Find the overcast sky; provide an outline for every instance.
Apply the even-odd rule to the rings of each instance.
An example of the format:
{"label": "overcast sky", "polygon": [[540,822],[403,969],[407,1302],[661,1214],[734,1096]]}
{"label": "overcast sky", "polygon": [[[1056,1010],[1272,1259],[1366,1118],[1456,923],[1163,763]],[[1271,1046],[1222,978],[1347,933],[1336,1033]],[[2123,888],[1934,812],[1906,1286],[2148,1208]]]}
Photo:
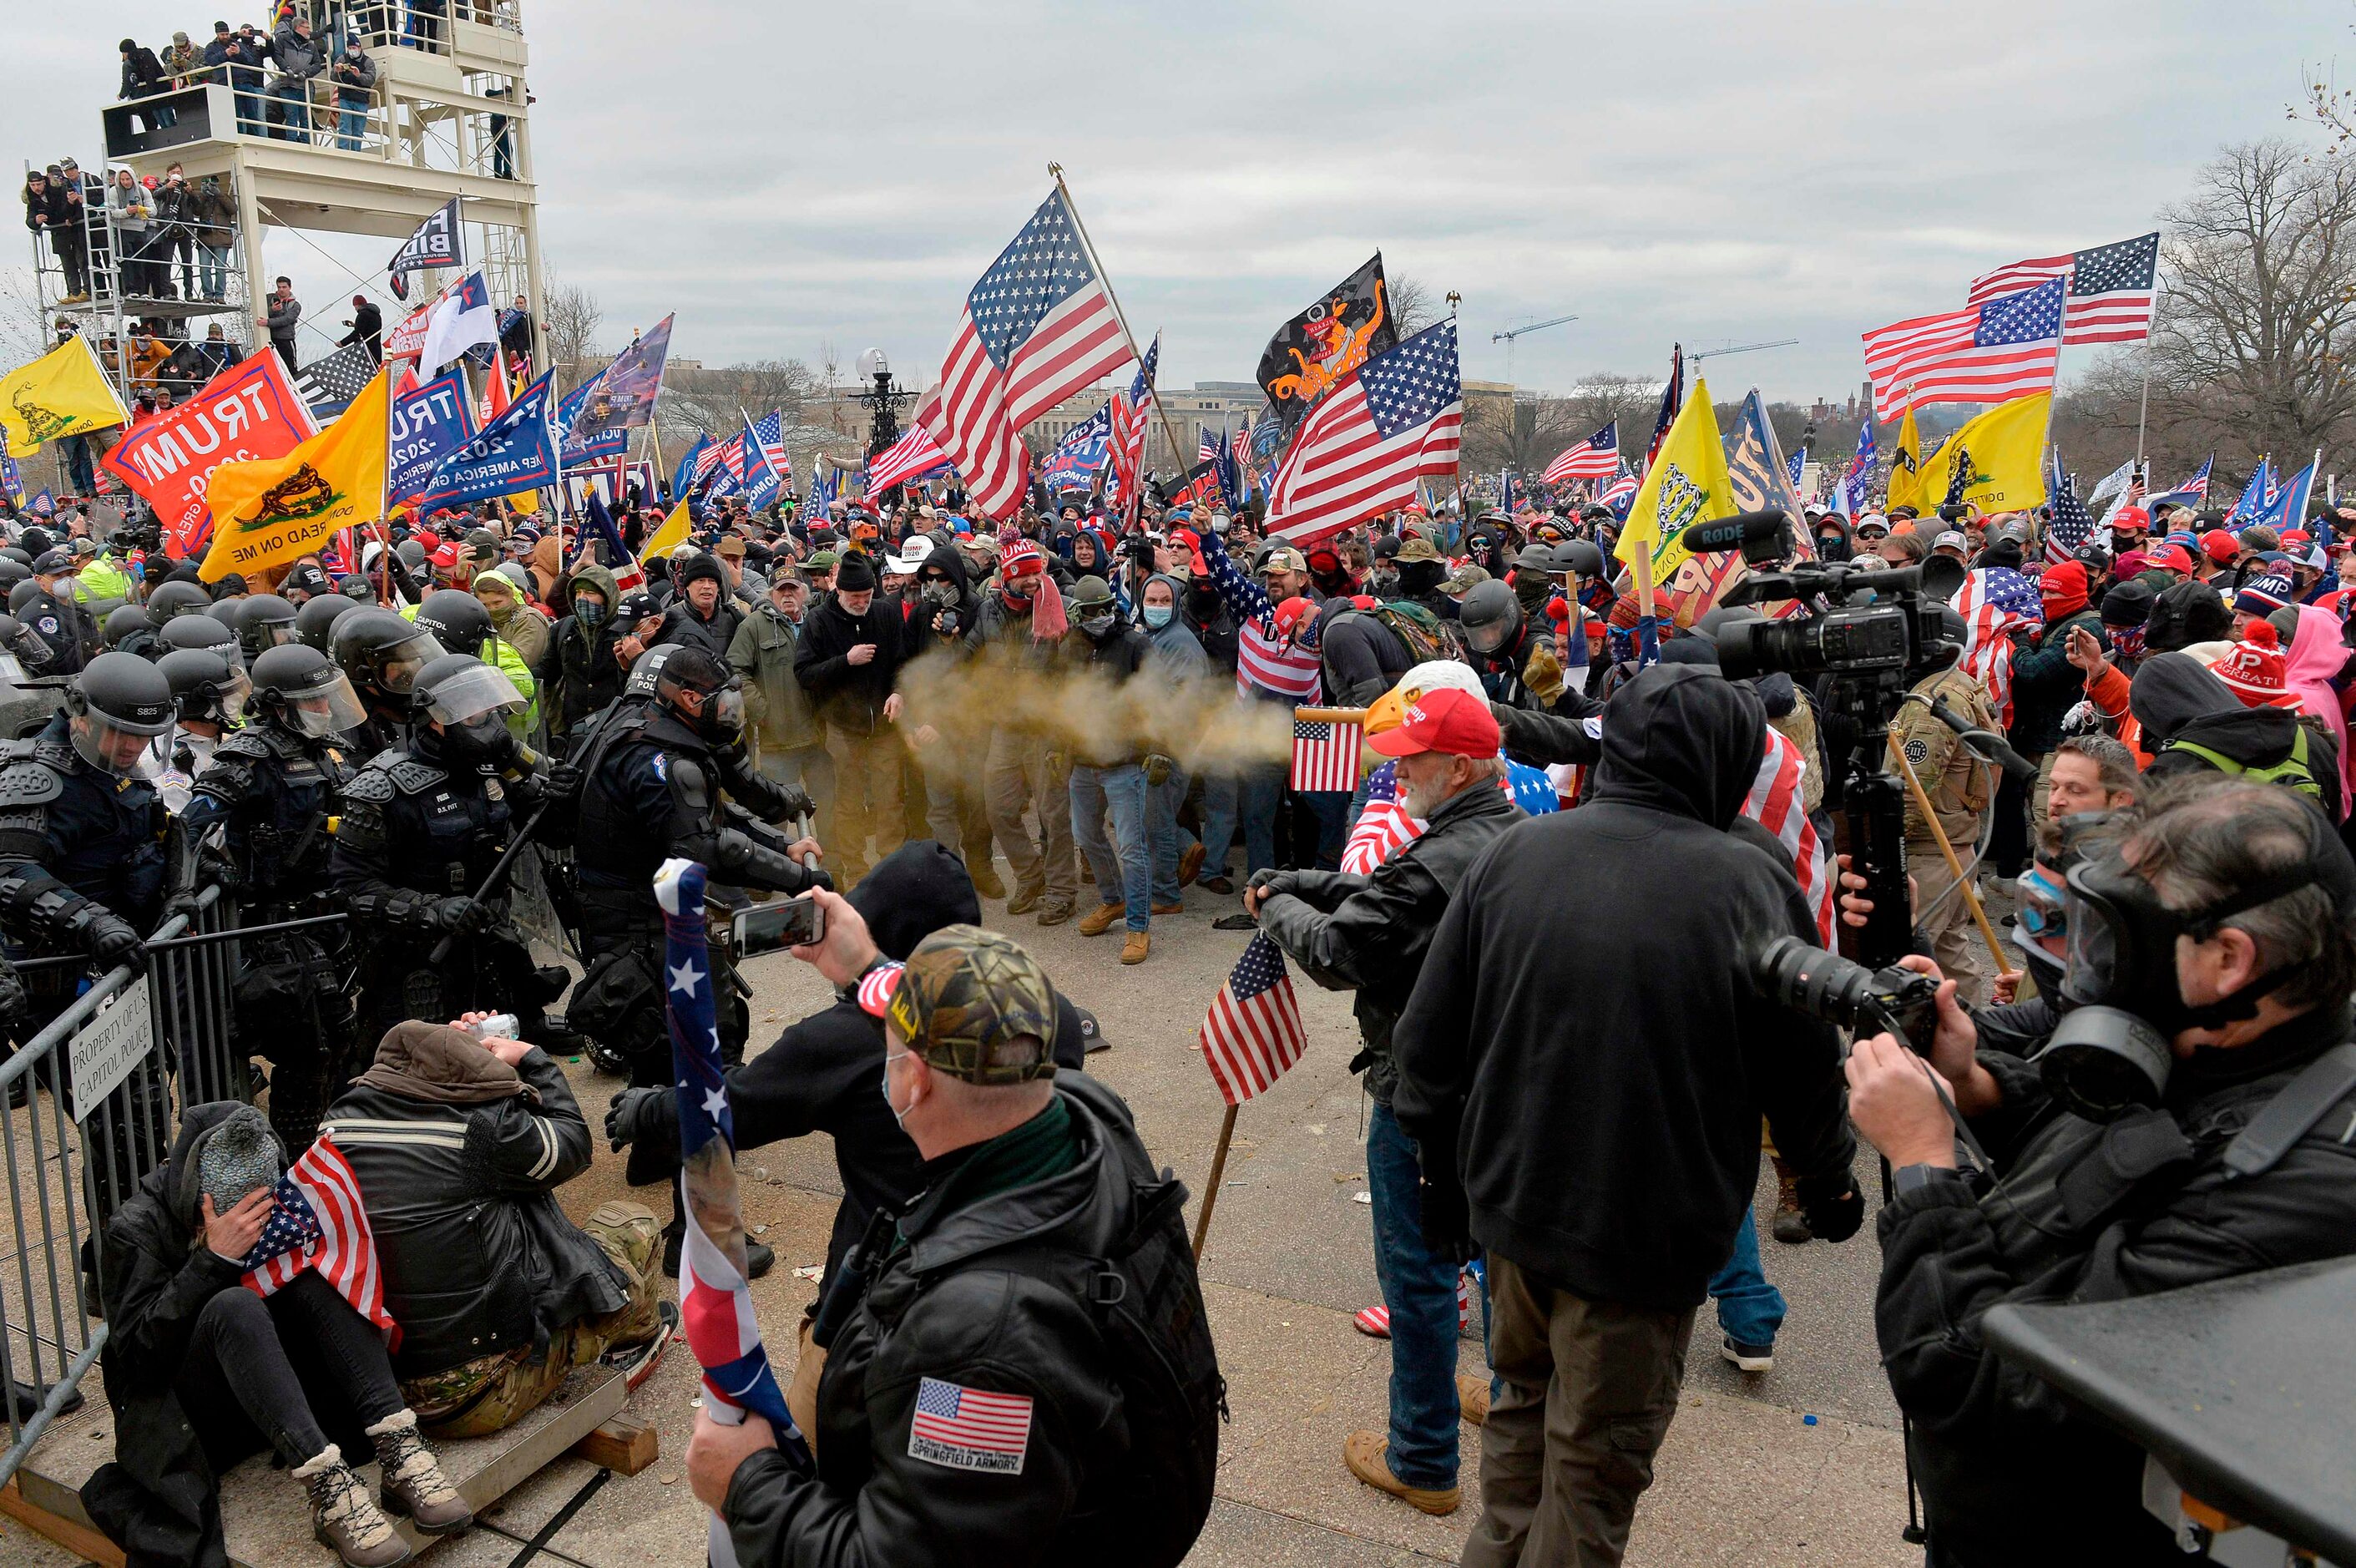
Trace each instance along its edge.
{"label": "overcast sky", "polygon": [[[1840,396],[1862,380],[1861,329],[1960,304],[1968,277],[1999,263],[2143,233],[2219,144],[2281,134],[2304,67],[2356,55],[2347,5],[2247,0],[2228,9],[2172,0],[1786,5],[1355,5],[927,3],[784,7],[725,0],[525,0],[543,238],[554,276],[592,288],[605,310],[607,344],[676,309],[675,351],[713,363],[882,346],[904,371],[935,371],[967,288],[1047,192],[1046,161],[1060,160],[1139,341],[1164,331],[1163,385],[1248,378],[1271,328],[1380,248],[1392,273],[1462,296],[1464,374],[1503,379],[1502,328],[1574,312],[1580,319],[1525,338],[1513,366],[1520,384],[1558,388],[1593,370],[1659,376],[1673,339],[1693,348],[1797,337],[1800,344],[1704,366],[1721,399],[1755,381],[1776,397]],[[91,155],[125,32],[159,48],[178,27],[202,38],[216,13],[201,0],[112,0],[95,5],[12,7],[9,126],[23,156]],[[284,235],[268,252],[322,314],[349,295],[349,278]],[[366,271],[383,263],[374,242],[331,243]]]}

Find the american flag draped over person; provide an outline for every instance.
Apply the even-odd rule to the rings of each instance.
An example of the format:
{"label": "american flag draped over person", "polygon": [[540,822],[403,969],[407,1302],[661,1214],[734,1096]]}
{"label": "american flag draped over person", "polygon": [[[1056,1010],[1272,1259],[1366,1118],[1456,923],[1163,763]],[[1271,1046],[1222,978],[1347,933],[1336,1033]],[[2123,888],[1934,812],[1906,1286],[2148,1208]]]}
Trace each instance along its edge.
{"label": "american flag draped over person", "polygon": [[1998,403],[2051,389],[2058,364],[2064,302],[2064,281],[2058,278],[1957,311],[1899,321],[1864,333],[1865,361],[1874,390],[1874,414],[1883,420],[1898,420],[1909,406],[1939,402]]}
{"label": "american flag draped over person", "polygon": [[1960,667],[1983,683],[2000,719],[2008,727],[2015,713],[2011,687],[2012,633],[2017,628],[2042,628],[2044,609],[2035,584],[2024,575],[2006,567],[1972,569],[1952,604],[1966,628],[1966,642]]}
{"label": "american flag draped over person", "polygon": [[[810,1455],[789,1413],[763,1344],[746,1278],[744,1233],[733,1156],[734,1122],[720,1055],[713,979],[704,925],[705,869],[694,861],[666,860],[653,881],[666,928],[665,994],[677,1091],[682,1200],[689,1218],[680,1256],[680,1301],[683,1332],[702,1372],[707,1411],[716,1419],[736,1424],[747,1410],[770,1422],[787,1457],[807,1467]],[[715,1549],[726,1540],[715,1519],[712,1537]]]}
{"label": "american flag draped over person", "polygon": [[1280,949],[1265,933],[1256,933],[1215,1000],[1198,1033],[1198,1042],[1215,1083],[1228,1105],[1237,1105],[1271,1087],[1301,1056],[1307,1043],[1297,998]]}
{"label": "american flag draped over person", "polygon": [[1775,836],[1792,858],[1794,875],[1815,923],[1820,943],[1828,949],[1835,944],[1835,865],[1804,808],[1803,785],[1805,764],[1799,750],[1771,725],[1766,727],[1762,765],[1742,807],[1742,812]]}
{"label": "american flag draped over person", "polygon": [[1971,282],[1966,304],[1973,306],[2057,279],[2065,283],[2067,298],[2061,341],[2066,345],[2132,342],[2147,338],[2155,308],[2156,263],[2160,234],[2155,231],[2136,238],[2065,254],[2020,261],[1980,275]]}
{"label": "american flag draped over person", "polygon": [[1576,478],[1601,479],[1612,477],[1618,471],[1620,461],[1616,419],[1559,454],[1542,473],[1542,483],[1554,484]]}
{"label": "american flag draped over person", "polygon": [[307,1269],[314,1270],[358,1312],[387,1337],[389,1347],[398,1349],[402,1332],[385,1306],[384,1283],[359,1181],[328,1134],[323,1133],[280,1178],[273,1191],[274,1206],[253,1249],[242,1260],[245,1287],[266,1298]]}
{"label": "american flag draped over person", "polygon": [[1131,360],[1131,350],[1108,288],[1087,253],[1062,188],[1056,189],[971,289],[937,384],[917,405],[914,420],[927,428],[964,477],[969,496],[994,520],[1012,514],[1029,488],[1028,456],[1020,431],[1057,403]]}
{"label": "american flag draped over person", "polygon": [[1455,322],[1448,318],[1365,361],[1337,382],[1304,420],[1275,478],[1269,500],[1269,532],[1301,547],[1417,499],[1419,479],[1456,472],[1463,415]]}

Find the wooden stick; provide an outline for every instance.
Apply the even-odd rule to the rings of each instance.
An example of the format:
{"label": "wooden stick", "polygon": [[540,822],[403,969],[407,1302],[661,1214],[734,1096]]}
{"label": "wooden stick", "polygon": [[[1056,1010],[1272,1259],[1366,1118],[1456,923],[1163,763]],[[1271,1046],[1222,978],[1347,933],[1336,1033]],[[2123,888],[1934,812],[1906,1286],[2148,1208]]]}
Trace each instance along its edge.
{"label": "wooden stick", "polygon": [[1301,721],[1359,724],[1363,723],[1369,710],[1362,708],[1333,708],[1301,707],[1294,710],[1294,716]]}
{"label": "wooden stick", "polygon": [[2011,972],[2013,968],[1996,936],[1972,883],[1965,877],[1960,860],[1940,823],[1924,788],[1893,734],[1887,737],[1890,755],[1898,763],[1918,810],[1930,828],[1999,972]]}
{"label": "wooden stick", "polygon": [[1204,1195],[1193,1240],[1194,1260],[1198,1263],[1205,1247],[1208,1228],[1220,1187],[1236,1122],[1237,1107],[1231,1103],[1226,1107],[1206,1188]]}

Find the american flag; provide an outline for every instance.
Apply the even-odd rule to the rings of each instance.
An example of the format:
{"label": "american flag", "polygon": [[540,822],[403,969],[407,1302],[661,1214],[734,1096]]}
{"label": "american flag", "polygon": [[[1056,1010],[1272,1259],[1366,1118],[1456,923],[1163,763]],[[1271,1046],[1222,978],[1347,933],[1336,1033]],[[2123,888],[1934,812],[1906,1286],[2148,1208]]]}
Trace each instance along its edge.
{"label": "american flag", "polygon": [[2074,484],[2062,467],[2056,449],[2052,486],[2052,519],[2045,538],[2046,559],[2058,563],[2074,559],[2078,551],[2084,547],[2094,533],[2094,518],[2075,493]]}
{"label": "american flag", "polygon": [[1058,402],[1129,362],[1133,356],[1108,289],[1090,261],[1061,188],[1051,194],[971,290],[936,387],[926,394],[915,414],[958,466],[970,495],[993,520],[1012,515],[1029,487],[1028,456],[1020,431]]}
{"label": "american flag", "polygon": [[353,344],[302,368],[294,378],[294,388],[322,427],[334,420],[373,380],[379,368],[364,344]]}
{"label": "american flag", "polygon": [[2261,456],[2242,495],[2223,520],[2223,526],[2230,528],[2240,526],[2271,504],[2276,490],[2269,458]]}
{"label": "american flag", "polygon": [[1775,836],[1792,857],[1795,877],[1816,924],[1821,944],[1829,949],[1835,942],[1834,865],[1804,808],[1803,787],[1805,764],[1795,746],[1771,725],[1766,728],[1762,765],[1743,805],[1742,812]]}
{"label": "american flag", "polygon": [[2204,461],[2196,474],[2181,485],[2150,498],[2149,506],[2156,507],[2165,504],[2199,508],[2205,500],[2214,459],[2213,451]]}
{"label": "american flag", "polygon": [[[1398,795],[1396,760],[1387,760],[1367,776],[1365,803],[1344,844],[1339,865],[1344,873],[1368,875],[1421,833],[1427,824],[1408,813]],[[1560,809],[1560,796],[1545,771],[1508,760],[1506,776],[1499,785],[1527,815],[1547,814]]]}
{"label": "american flag", "polygon": [[2042,604],[2033,581],[2019,573],[2005,567],[1972,569],[1952,604],[1966,628],[1966,642],[1960,667],[1981,682],[2003,724],[2008,726],[2014,718],[2011,682],[2012,643],[2009,634],[2017,628],[2042,628]]}
{"label": "american flag", "polygon": [[1362,725],[1356,722],[1304,719],[1296,715],[1292,729],[1291,765],[1289,788],[1302,791],[1354,791],[1358,784]]}
{"label": "american flag", "polygon": [[1552,461],[1540,476],[1543,483],[1553,484],[1577,478],[1601,479],[1612,477],[1618,471],[1620,463],[1616,419],[1592,434],[1590,437],[1568,448]]}
{"label": "american flag", "polygon": [[1316,649],[1299,646],[1277,631],[1273,605],[1261,585],[1242,575],[1215,532],[1201,532],[1199,545],[1216,588],[1236,620],[1238,635],[1237,686],[1240,693],[1264,692],[1296,703],[1314,703],[1322,690],[1322,660]]}
{"label": "american flag", "polygon": [[922,425],[914,425],[870,463],[870,487],[878,492],[950,467],[950,460]]}
{"label": "american flag", "polygon": [[[666,861],[655,876],[653,889],[663,911],[666,934],[664,983],[681,1155],[680,1198],[688,1217],[679,1273],[681,1324],[715,1418],[733,1419],[735,1412],[751,1411],[770,1422],[788,1455],[809,1459],[766,1353],[744,1273],[741,1208],[733,1160],[734,1125],[723,1066],[704,915],[706,874],[700,863],[676,858]],[[714,1218],[721,1223],[717,1233],[705,1227]]]}
{"label": "american flag", "polygon": [[1598,491],[1595,499],[1596,503],[1611,509],[1624,521],[1628,509],[1642,488],[1640,479],[1623,468],[1612,482]]}
{"label": "american flag", "polygon": [[1419,478],[1455,473],[1463,415],[1455,323],[1443,320],[1366,361],[1343,378],[1306,417],[1275,478],[1268,504],[1272,533],[1301,546],[1416,499]]}
{"label": "american flag", "polygon": [[974,1389],[930,1377],[920,1378],[908,1452],[914,1456],[953,1468],[1018,1475],[1023,1467],[1034,1410],[1032,1396]]}
{"label": "american flag", "polygon": [[1673,346],[1672,371],[1665,390],[1655,429],[1647,446],[1645,466],[1648,470],[1674,424],[1684,401],[1682,345]]}
{"label": "american flag", "polygon": [[2051,389],[2058,365],[2065,284],[2059,278],[1956,311],[1899,322],[1864,333],[1865,361],[1873,384],[1876,416],[1885,420],[1900,419],[1907,407],[1938,402],[1999,403]]}
{"label": "american flag", "polygon": [[1294,990],[1280,950],[1268,935],[1257,932],[1213,1003],[1197,1036],[1214,1080],[1226,1103],[1235,1106],[1266,1090],[1301,1058],[1307,1039]]}
{"label": "american flag", "polygon": [[690,480],[690,486],[702,482],[723,463],[727,455],[728,443],[712,442],[707,435],[697,452]]}
{"label": "american flag", "polygon": [[2155,306],[2155,280],[2159,235],[2157,231],[2136,238],[2062,255],[2019,261],[1973,279],[1966,304],[1976,306],[2055,279],[2064,282],[2068,295],[2061,341],[2068,345],[2133,342],[2148,337]]}
{"label": "american flag", "polygon": [[306,1269],[314,1270],[358,1312],[388,1337],[390,1347],[398,1348],[402,1332],[384,1305],[384,1283],[359,1180],[328,1135],[323,1133],[275,1185],[273,1208],[254,1247],[243,1260],[245,1286],[266,1298]]}
{"label": "american flag", "polygon": [[1157,371],[1160,338],[1158,332],[1126,393],[1117,393],[1111,403],[1109,447],[1111,466],[1118,495],[1133,499],[1139,493],[1138,475],[1141,463],[1146,428],[1154,393],[1154,379]]}
{"label": "american flag", "polygon": [[740,438],[746,478],[745,490],[747,504],[755,509],[766,506],[782,488],[788,466],[782,437],[782,414],[774,411],[757,422],[748,423]]}

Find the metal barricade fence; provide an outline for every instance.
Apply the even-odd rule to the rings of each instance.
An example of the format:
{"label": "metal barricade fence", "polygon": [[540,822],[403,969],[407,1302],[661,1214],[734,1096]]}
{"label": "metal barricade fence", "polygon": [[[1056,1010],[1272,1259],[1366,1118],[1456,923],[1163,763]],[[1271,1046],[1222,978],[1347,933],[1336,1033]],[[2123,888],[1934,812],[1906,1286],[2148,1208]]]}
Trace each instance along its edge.
{"label": "metal barricade fence", "polygon": [[[177,916],[155,931],[145,969],[125,965],[98,978],[0,1066],[0,1096],[25,1086],[22,1110],[0,1109],[0,1160],[6,1162],[7,1230],[0,1234],[0,1369],[10,1445],[0,1456],[0,1487],[10,1481],[48,1423],[79,1395],[78,1386],[106,1344],[107,1327],[98,1320],[104,1220],[168,1155],[183,1108],[216,1100],[252,1100],[255,1087],[245,1050],[235,1040],[235,993],[239,966],[236,910],[215,886],[202,891],[193,925]],[[118,1052],[132,1058],[119,1082],[100,1095],[93,1080],[112,1074],[106,1058]],[[69,1107],[69,1099],[86,1079],[95,1105]],[[76,1064],[69,1048],[86,1030],[88,1060]],[[118,1015],[144,1001],[145,1017]]]}

